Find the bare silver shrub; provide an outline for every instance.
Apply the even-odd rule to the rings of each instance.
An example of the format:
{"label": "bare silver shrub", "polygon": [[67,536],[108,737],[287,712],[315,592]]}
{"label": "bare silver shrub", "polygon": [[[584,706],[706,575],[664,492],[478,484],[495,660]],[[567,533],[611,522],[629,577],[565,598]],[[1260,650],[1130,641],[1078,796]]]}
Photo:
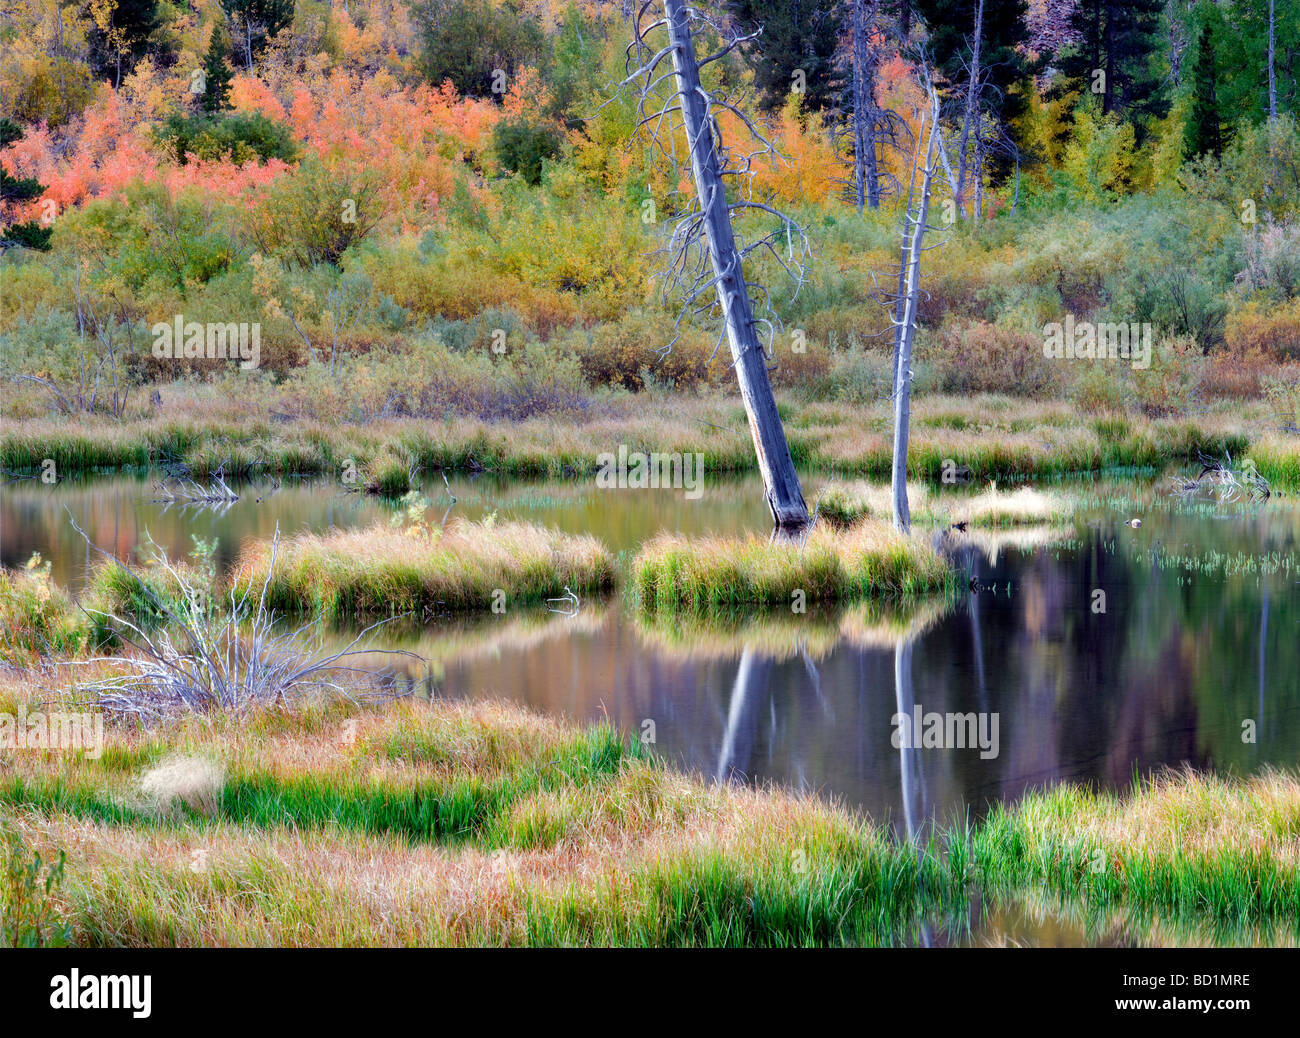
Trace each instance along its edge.
{"label": "bare silver shrub", "polygon": [[[255,707],[281,705],[292,699],[315,693],[333,693],[355,702],[354,692],[369,686],[378,691],[375,673],[346,665],[348,657],[380,651],[397,655],[415,656],[403,650],[376,650],[368,645],[369,636],[389,619],[368,626],[339,651],[323,652],[319,624],[311,620],[289,628],[265,605],[281,537],[277,524],[265,579],[255,597],[251,586],[238,593],[238,581],[220,598],[171,563],[162,549],[157,547],[157,565],[171,577],[179,591],[179,605],[156,594],[125,562],[113,560],[135,578],[165,620],[153,631],[115,613],[87,610],[112,622],[133,651],[121,655],[96,658],[120,672],[77,684],[77,697],[113,716],[152,721],[182,712],[243,711]],[[113,557],[97,547],[73,520],[72,525],[94,551],[108,558]]]}

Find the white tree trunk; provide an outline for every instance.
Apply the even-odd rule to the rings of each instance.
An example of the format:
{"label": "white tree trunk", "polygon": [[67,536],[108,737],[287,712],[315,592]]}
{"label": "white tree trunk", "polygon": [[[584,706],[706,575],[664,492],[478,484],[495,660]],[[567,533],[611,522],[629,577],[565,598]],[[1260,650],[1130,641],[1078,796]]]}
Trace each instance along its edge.
{"label": "white tree trunk", "polygon": [[684,0],[664,0],[668,32],[698,201],[703,215],[716,288],[740,390],[748,418],[767,500],[778,534],[798,533],[808,526],[809,515],[770,384],[766,364],[766,354],[757,337],[750,300],[733,231],[711,125],[699,79],[699,72],[690,32]]}
{"label": "white tree trunk", "polygon": [[[920,196],[915,213],[909,212],[903,259],[905,265],[902,316],[896,327],[896,369],[894,375],[894,426],[892,468],[893,519],[895,528],[903,532],[910,531],[910,513],[907,495],[907,459],[910,421],[910,389],[912,377],[912,354],[919,297],[920,271],[933,177],[935,145],[938,133],[939,111],[938,100],[931,87],[931,125],[926,145]],[[918,141],[918,164],[920,154]]]}

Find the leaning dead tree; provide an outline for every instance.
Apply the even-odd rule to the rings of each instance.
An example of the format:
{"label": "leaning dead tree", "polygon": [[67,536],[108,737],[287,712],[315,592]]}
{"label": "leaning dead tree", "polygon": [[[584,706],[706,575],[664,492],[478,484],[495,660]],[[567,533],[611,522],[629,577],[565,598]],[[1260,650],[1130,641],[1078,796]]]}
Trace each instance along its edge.
{"label": "leaning dead tree", "polygon": [[[679,325],[687,316],[715,315],[722,325],[715,353],[726,336],[777,534],[797,534],[808,527],[809,515],[770,384],[767,363],[779,322],[765,289],[748,284],[743,270],[746,259],[762,252],[770,256],[800,285],[808,252],[807,236],[796,222],[752,194],[759,159],[780,160],[774,145],[724,88],[705,88],[700,69],[725,57],[758,35],[736,35],[718,18],[682,0],[663,0],[663,17],[648,19],[655,0],[644,0],[633,21],[634,38],[628,48],[628,75],[620,86],[636,88],[637,132],[647,131],[654,150],[674,168],[679,166],[679,140],[689,162],[693,189],[685,199],[666,246],[665,293],[680,297]],[[719,38],[719,49],[700,60],[695,56],[694,37]],[[739,226],[747,216],[773,228],[746,241]],[[719,119],[728,112],[743,142],[724,140]],[[766,328],[767,348],[757,334],[760,322]]]}
{"label": "leaning dead tree", "polygon": [[[899,274],[899,291],[894,304],[895,359],[893,385],[894,421],[892,461],[892,487],[893,521],[896,529],[906,533],[910,528],[910,513],[906,487],[912,371],[912,355],[920,296],[921,262],[926,247],[924,243],[925,233],[929,230],[928,219],[937,152],[942,154],[942,141],[940,137],[940,102],[923,61],[921,67],[929,102],[929,111],[923,113],[912,170],[912,183],[920,176],[919,197],[913,206],[913,198],[919,192],[911,191],[904,219]],[[922,138],[925,142],[922,156]]]}

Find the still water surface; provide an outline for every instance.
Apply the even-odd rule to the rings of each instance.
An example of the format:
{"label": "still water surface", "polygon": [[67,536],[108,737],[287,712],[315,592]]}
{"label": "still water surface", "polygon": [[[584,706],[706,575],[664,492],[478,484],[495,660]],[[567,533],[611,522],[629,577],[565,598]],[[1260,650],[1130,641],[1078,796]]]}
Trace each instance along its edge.
{"label": "still water surface", "polygon": [[[574,618],[533,609],[385,631],[379,644],[413,649],[429,662],[400,665],[421,696],[505,698],[578,721],[609,719],[630,734],[653,733],[657,750],[681,766],[718,780],[777,784],[839,798],[908,833],[1020,797],[1025,791],[1073,779],[1114,788],[1167,765],[1241,772],[1300,763],[1299,505],[1288,497],[1257,505],[1201,497],[1186,503],[1169,495],[1167,474],[1146,473],[1059,484],[1084,502],[1072,524],[1050,531],[948,537],[945,544],[981,588],[949,599],[890,609],[878,605],[740,614],[701,622],[640,616],[621,594],[584,602]],[[101,546],[127,557],[150,536],[172,554],[187,553],[194,537],[218,541],[221,565],[229,566],[245,538],[384,522],[393,508],[319,482],[243,485],[240,500],[224,510],[163,504],[146,477],[117,476],[42,486],[37,480],[11,485],[0,495],[0,563],[21,565],[36,551],[52,561],[54,580],[77,590],[94,560],[69,523],[70,514]],[[453,506],[438,477],[428,478],[433,515],[526,519],[599,536],[624,559],[661,529],[695,533],[767,530],[767,514],[753,478],[714,483],[694,502],[678,491],[600,491],[587,481],[527,482],[461,478],[450,481]],[[899,749],[893,743],[895,713],[978,713],[997,718],[996,756],[972,749]],[[1136,531],[1122,522],[1136,515],[1144,521]]]}

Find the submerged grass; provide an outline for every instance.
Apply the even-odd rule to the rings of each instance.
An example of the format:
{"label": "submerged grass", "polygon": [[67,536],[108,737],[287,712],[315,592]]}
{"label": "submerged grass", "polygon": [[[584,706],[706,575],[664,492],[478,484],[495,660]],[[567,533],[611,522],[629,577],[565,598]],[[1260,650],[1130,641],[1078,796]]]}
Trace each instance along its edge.
{"label": "submerged grass", "polygon": [[758,537],[690,537],[665,533],[645,543],[632,563],[632,586],[643,607],[648,609],[711,608],[741,603],[792,604],[800,591],[804,601],[833,601],[872,596],[917,594],[944,589],[953,579],[952,570],[934,550],[918,538],[901,535],[884,523],[868,522],[841,533],[818,526],[800,547],[772,542]]}
{"label": "submerged grass", "polygon": [[455,520],[447,526],[404,530],[388,526],[317,534],[304,533],[282,542],[268,582],[271,544],[256,541],[245,546],[235,569],[235,591],[260,590],[266,581],[266,606],[281,612],[312,611],[331,619],[458,610],[483,610],[564,595],[566,586],[577,593],[604,591],[614,585],[613,557],[596,538],[585,535],[569,535],[531,523]]}

